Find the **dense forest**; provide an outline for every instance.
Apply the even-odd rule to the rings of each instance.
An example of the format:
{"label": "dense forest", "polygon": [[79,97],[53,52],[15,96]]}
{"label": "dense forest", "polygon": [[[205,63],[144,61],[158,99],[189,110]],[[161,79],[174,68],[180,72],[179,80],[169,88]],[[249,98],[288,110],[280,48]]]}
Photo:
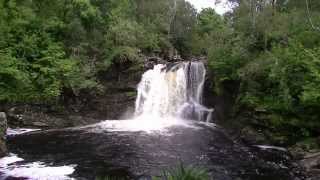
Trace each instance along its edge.
{"label": "dense forest", "polygon": [[226,84],[236,84],[238,91],[235,98],[235,106],[232,113],[235,118],[244,116],[248,119],[258,116],[258,122],[251,122],[268,130],[277,141],[293,142],[304,140],[313,141],[312,137],[318,137],[320,125],[320,1],[316,0],[229,0],[233,10],[223,15],[217,14],[214,9],[205,9],[199,12],[189,3],[183,0],[55,0],[0,0],[0,102],[7,103],[11,102],[30,103],[38,102],[57,103],[64,91],[69,90],[76,94],[84,90],[100,93],[105,90],[97,78],[98,74],[114,65],[143,62],[142,55],[156,54],[166,59],[178,52],[185,60],[194,57],[204,57],[208,59],[209,70],[214,76],[214,86],[212,93],[218,95],[224,93]]}
{"label": "dense forest", "polygon": [[21,1],[3,0],[1,4],[1,30],[1,97],[1,101],[20,101],[24,102],[37,101],[55,101],[64,88],[71,88],[75,93],[83,89],[99,89],[99,84],[96,80],[96,74],[107,69],[113,63],[122,63],[138,61],[140,53],[160,52],[167,52],[174,46],[179,46],[180,51],[187,51],[185,45],[189,34],[194,26],[196,17],[196,11],[191,5],[183,1],[176,2],[169,0],[156,2],[146,0],[134,1],[126,0],[94,1],[84,0],[32,1]]}

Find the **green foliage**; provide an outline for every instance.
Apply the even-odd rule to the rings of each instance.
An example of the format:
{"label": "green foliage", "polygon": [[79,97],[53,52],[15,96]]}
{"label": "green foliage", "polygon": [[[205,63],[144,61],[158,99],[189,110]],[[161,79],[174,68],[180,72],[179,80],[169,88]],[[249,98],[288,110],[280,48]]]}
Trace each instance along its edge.
{"label": "green foliage", "polygon": [[238,69],[244,65],[248,56],[248,49],[246,48],[249,40],[245,40],[237,35],[235,36],[232,29],[224,18],[219,15],[212,9],[205,9],[201,11],[197,18],[197,25],[194,29],[192,37],[193,40],[192,53],[196,55],[206,55],[209,59],[209,66],[211,70],[215,72],[216,76],[216,82],[222,82],[228,80],[235,80],[239,79],[238,74]]}
{"label": "green foliage", "polygon": [[257,59],[251,62],[242,69],[243,73],[241,77],[242,83],[242,91],[245,91],[241,98],[241,103],[249,107],[262,107],[278,115],[271,119],[269,126],[279,130],[289,136],[293,136],[297,138],[314,135],[320,126],[320,122],[318,120],[320,116],[318,112],[320,102],[319,99],[319,62],[320,56],[318,48],[312,49],[306,49],[299,43],[290,40],[288,47],[276,46],[269,52]]}
{"label": "green foliage", "polygon": [[[0,101],[28,102],[51,101],[55,101],[61,94],[63,87],[69,87],[78,90],[82,88],[91,88],[95,83],[92,78],[80,71],[82,65],[67,53],[63,43],[59,41],[60,35],[56,34],[61,32],[65,25],[62,20],[59,20],[59,14],[53,14],[48,17],[44,17],[46,13],[43,13],[41,9],[44,5],[41,1],[26,1],[23,3],[19,1],[3,1],[1,5],[1,15],[5,17],[1,22],[1,26],[0,31],[3,36],[0,42],[0,59],[1,83],[0,90],[1,92]],[[52,13],[52,9],[48,9],[48,14]],[[57,2],[56,6],[62,5]]]}
{"label": "green foliage", "polygon": [[[288,3],[281,1],[268,2],[257,0],[252,1],[238,1],[239,5],[234,8],[233,12],[225,16],[223,20],[213,13],[201,12],[195,38],[198,42],[202,40],[207,47],[198,50],[199,44],[194,48],[196,53],[208,54],[209,66],[214,73],[218,89],[217,92],[224,90],[218,85],[228,81],[240,81],[240,91],[237,99],[238,107],[249,109],[265,109],[270,114],[268,122],[260,122],[268,127],[279,137],[283,137],[293,141],[306,137],[319,135],[320,122],[319,105],[319,90],[320,58],[319,49],[320,33],[317,29],[320,12],[318,1],[310,1],[311,12],[307,13],[305,2],[293,0]],[[208,35],[202,37],[203,33]]]}
{"label": "green foliage", "polygon": [[[192,54],[197,55],[207,55],[209,50],[212,46],[216,45],[220,45],[222,43],[222,39],[227,39],[228,34],[225,32],[228,30],[225,23],[224,24],[223,18],[214,11],[214,9],[209,8],[201,11],[197,16],[197,23],[193,30],[191,38],[192,39],[191,48]],[[223,37],[219,36],[222,35]]]}
{"label": "green foliage", "polygon": [[182,0],[178,0],[174,6],[175,7],[172,20],[170,24],[170,28],[169,32],[171,36],[170,39],[171,42],[182,55],[183,56],[188,56],[192,55],[190,53],[192,41],[190,41],[190,37],[191,37],[194,26],[196,22],[196,11],[192,5]]}
{"label": "green foliage", "polygon": [[[181,51],[188,51],[181,47],[187,47],[187,36],[184,25],[193,26],[195,11],[190,4],[182,0],[178,2],[179,6],[173,11],[172,7],[174,0],[153,1],[145,0],[134,1],[130,0],[58,0],[54,1],[44,0],[27,0],[23,1],[15,0],[0,0],[0,80],[0,101],[18,102],[29,102],[54,101],[58,99],[64,89],[71,89],[76,96],[84,89],[93,89],[97,92],[103,90],[96,77],[100,70],[104,72],[114,64],[120,65],[128,63],[141,64],[141,54],[155,52],[164,54],[170,52],[175,43]],[[184,40],[179,43],[171,37],[183,37]],[[174,23],[169,20],[174,16]],[[172,27],[178,27],[172,31]]]}
{"label": "green foliage", "polygon": [[[165,172],[164,173],[162,178],[159,179],[172,180],[208,180],[210,179],[208,174],[207,171],[201,169],[197,169],[192,167],[186,167],[181,164],[179,167],[171,171]],[[157,179],[159,178],[155,178],[153,179]]]}
{"label": "green foliage", "polygon": [[[164,171],[162,176],[160,177],[152,177],[153,180],[208,180],[211,178],[210,177],[207,171],[205,170],[192,167],[186,167],[182,164],[181,163],[178,167],[170,171]],[[94,178],[97,180],[122,180],[129,179],[128,177],[112,176],[101,176]]]}

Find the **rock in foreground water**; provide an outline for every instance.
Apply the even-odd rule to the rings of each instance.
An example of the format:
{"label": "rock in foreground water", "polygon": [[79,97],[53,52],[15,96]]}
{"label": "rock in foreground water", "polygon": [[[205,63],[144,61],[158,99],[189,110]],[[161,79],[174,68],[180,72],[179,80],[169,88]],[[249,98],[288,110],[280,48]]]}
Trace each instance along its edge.
{"label": "rock in foreground water", "polygon": [[0,157],[2,157],[6,155],[7,151],[5,140],[6,133],[7,127],[7,121],[6,114],[4,112],[0,112]]}

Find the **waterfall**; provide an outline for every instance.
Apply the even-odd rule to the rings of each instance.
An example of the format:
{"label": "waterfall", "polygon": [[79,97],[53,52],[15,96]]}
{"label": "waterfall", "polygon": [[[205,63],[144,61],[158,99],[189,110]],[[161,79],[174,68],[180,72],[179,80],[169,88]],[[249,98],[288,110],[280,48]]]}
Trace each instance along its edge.
{"label": "waterfall", "polygon": [[206,73],[205,67],[202,62],[183,62],[179,63],[175,63],[165,65],[161,64],[155,65],[153,69],[149,70],[143,74],[142,79],[138,86],[138,95],[136,101],[135,115],[138,116],[150,115],[154,117],[159,117],[163,118],[168,117],[206,121],[210,121],[213,109],[209,109],[202,105],[202,96]]}

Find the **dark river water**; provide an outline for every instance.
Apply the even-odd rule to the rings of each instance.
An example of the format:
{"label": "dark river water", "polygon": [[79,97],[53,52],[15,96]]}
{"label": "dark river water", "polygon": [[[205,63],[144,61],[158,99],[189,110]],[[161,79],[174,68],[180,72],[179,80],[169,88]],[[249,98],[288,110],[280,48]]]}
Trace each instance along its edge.
{"label": "dark river water", "polygon": [[234,142],[228,138],[222,130],[216,127],[202,123],[190,122],[182,122],[170,124],[157,124],[134,121],[107,121],[99,124],[80,128],[40,131],[32,132],[8,137],[8,145],[12,158],[17,160],[10,162],[10,158],[0,161],[0,175],[2,179],[46,179],[50,180],[73,179],[90,180],[105,176],[121,177],[123,179],[148,179],[152,176],[160,176],[164,170],[169,170],[181,164],[206,169],[214,180],[290,180],[299,179],[294,175],[289,156],[285,155],[285,152],[279,151],[262,150],[257,148],[249,147]]}

